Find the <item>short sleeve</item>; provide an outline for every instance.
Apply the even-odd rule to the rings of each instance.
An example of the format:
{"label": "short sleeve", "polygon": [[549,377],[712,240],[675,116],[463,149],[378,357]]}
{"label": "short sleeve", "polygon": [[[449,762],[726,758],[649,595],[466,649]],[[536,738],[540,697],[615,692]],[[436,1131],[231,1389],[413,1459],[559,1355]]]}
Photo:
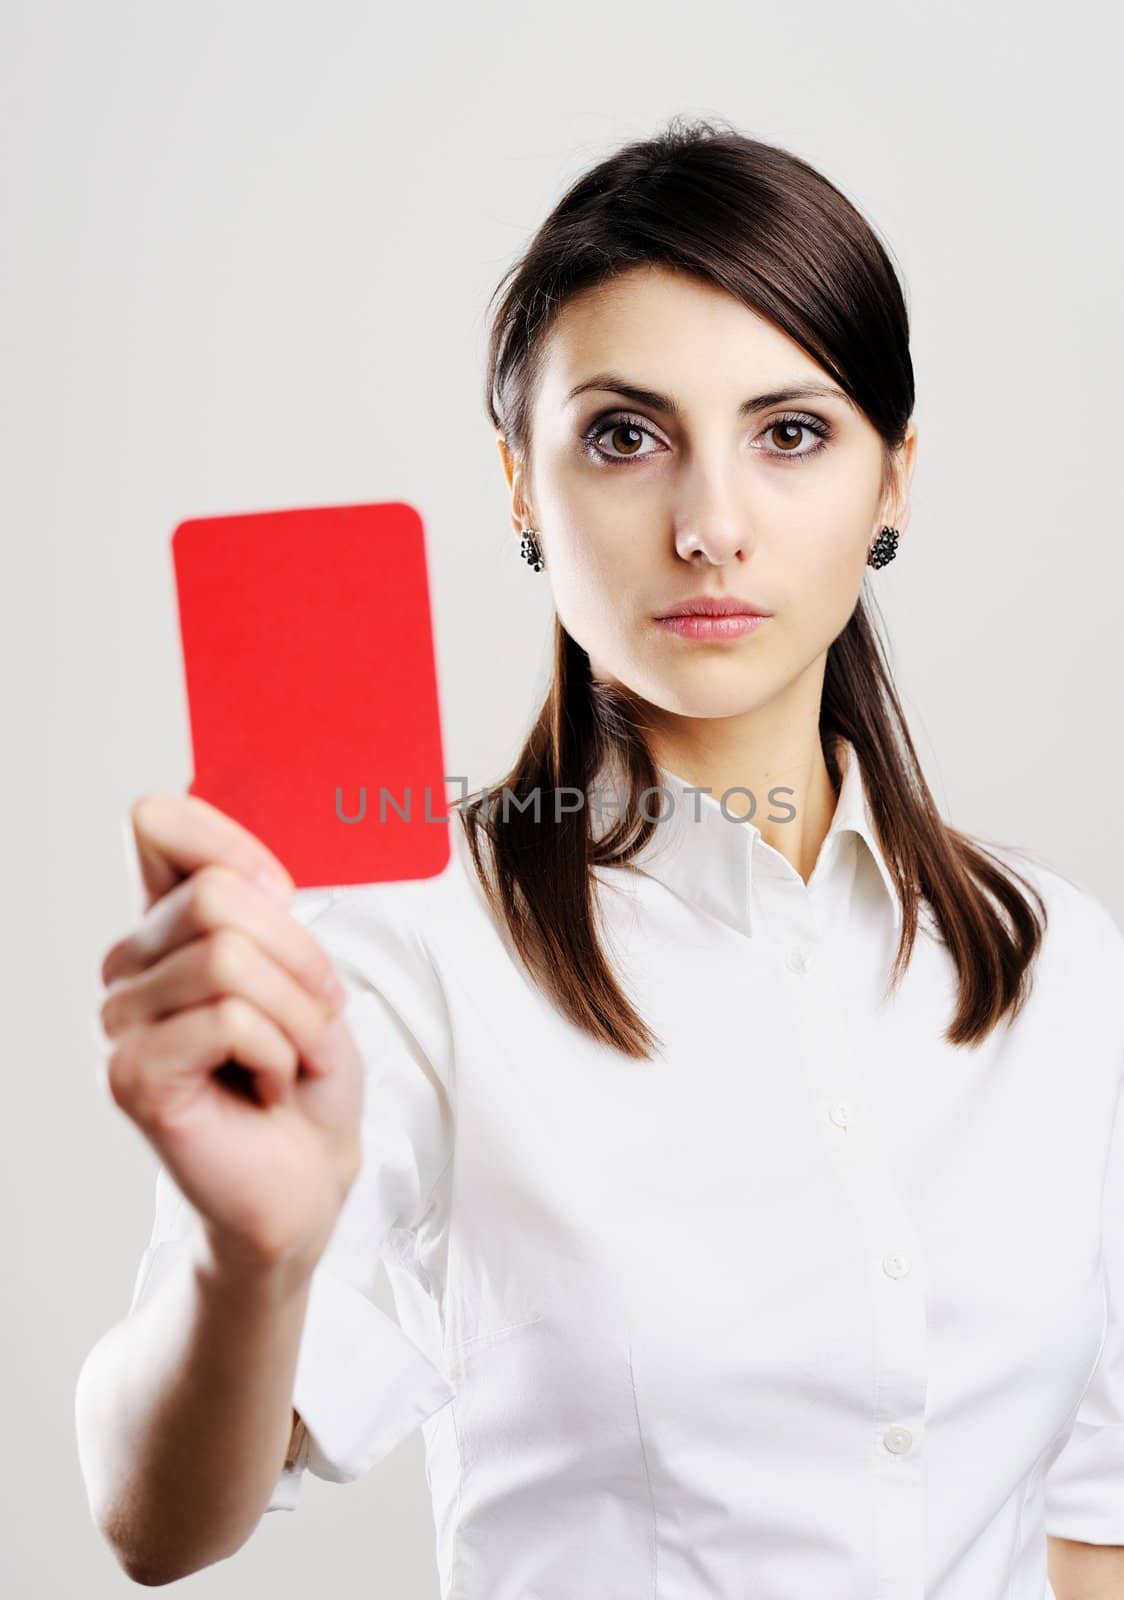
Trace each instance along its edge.
{"label": "short sleeve", "polygon": [[[421,1349],[372,1299],[381,1257],[393,1233],[437,1221],[453,1145],[452,1037],[441,985],[424,944],[395,908],[389,885],[366,885],[328,890],[298,890],[290,910],[317,936],[347,993],[344,1015],[363,1061],[362,1163],[312,1279],[292,1398],[305,1427],[295,1462],[283,1469],[266,1510],[295,1509],[304,1470],[326,1480],[346,1483],[362,1475],[454,1395],[437,1351]],[[199,1219],[162,1165],[157,1171],[154,1222],[136,1275],[130,1315],[186,1251]]]}
{"label": "short sleeve", "polygon": [[1107,1293],[1107,1326],[1097,1366],[1081,1402],[1070,1435],[1045,1474],[1044,1526],[1049,1535],[1093,1544],[1124,1545],[1124,1096],[1118,1099],[1109,1148],[1102,1203],[1102,1243]]}

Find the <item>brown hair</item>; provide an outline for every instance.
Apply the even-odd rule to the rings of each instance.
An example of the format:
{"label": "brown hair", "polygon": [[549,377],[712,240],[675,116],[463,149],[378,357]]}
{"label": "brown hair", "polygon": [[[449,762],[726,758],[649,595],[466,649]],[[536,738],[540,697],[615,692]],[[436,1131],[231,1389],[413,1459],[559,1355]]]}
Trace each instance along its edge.
{"label": "brown hair", "polygon": [[[796,155],[714,123],[673,119],[657,136],[627,144],[572,183],[495,290],[490,305],[505,289],[489,338],[485,400],[490,418],[529,475],[531,412],[547,334],[566,299],[638,266],[660,264],[721,288],[772,321],[813,357],[859,406],[884,441],[883,488],[889,487],[915,401],[907,309],[895,269],[869,223],[825,177]],[[593,679],[588,656],[555,617],[553,680],[526,742],[503,782],[467,798],[459,807],[476,872],[529,973],[577,1027],[634,1058],[649,1059],[655,1037],[623,992],[600,943],[593,866],[625,866],[658,824],[641,797],[661,782],[645,733],[644,703],[626,689]],[[852,742],[866,783],[879,839],[903,901],[903,923],[891,981],[896,987],[912,953],[923,896],[959,973],[958,1006],[945,1036],[953,1044],[977,1043],[1008,1013],[1013,1021],[1029,992],[1030,968],[1045,933],[1046,907],[1033,885],[992,858],[983,845],[943,822],[922,774],[864,588],[852,616],[827,652],[819,725],[828,771],[838,792],[839,776],[832,746],[840,736]],[[546,827],[520,807],[531,795],[571,789],[583,795],[607,755],[623,776],[621,816],[599,840],[591,833],[589,805],[563,811]],[[1041,923],[1013,878],[1030,890],[1041,915]],[[495,787],[506,791],[501,808],[490,803]]]}

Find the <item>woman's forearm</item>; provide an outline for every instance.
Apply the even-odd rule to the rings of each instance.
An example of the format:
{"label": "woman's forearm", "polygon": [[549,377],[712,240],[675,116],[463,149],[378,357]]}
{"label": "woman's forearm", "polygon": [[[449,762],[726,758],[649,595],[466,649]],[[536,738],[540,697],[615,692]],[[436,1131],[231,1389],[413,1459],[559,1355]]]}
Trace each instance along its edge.
{"label": "woman's forearm", "polygon": [[134,1314],[110,1329],[88,1355],[79,1377],[75,1402],[80,1462],[94,1519],[125,1571],[137,1582],[150,1585],[175,1581],[234,1553],[256,1528],[289,1452],[294,1419],[291,1398],[308,1297],[310,1270],[219,1262],[201,1231],[191,1248]]}
{"label": "woman's forearm", "polygon": [[1124,1547],[1095,1545],[1048,1535],[1048,1574],[1057,1600],[1124,1600]]}

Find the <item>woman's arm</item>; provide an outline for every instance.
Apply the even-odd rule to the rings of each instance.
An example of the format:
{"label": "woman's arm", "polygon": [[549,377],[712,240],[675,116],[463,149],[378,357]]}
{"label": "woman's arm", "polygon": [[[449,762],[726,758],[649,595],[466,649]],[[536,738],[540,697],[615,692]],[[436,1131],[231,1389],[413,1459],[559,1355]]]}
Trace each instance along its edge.
{"label": "woman's arm", "polygon": [[1090,1544],[1048,1535],[1048,1575],[1057,1600],[1124,1600],[1124,1547]]}
{"label": "woman's arm", "polygon": [[299,1444],[291,1398],[310,1285],[309,1270],[222,1263],[200,1231],[197,1248],[185,1254],[142,1307],[103,1336],[84,1362],[75,1394],[79,1455],[93,1518],[129,1577],[145,1586],[173,1582],[235,1553],[258,1525],[283,1466]]}

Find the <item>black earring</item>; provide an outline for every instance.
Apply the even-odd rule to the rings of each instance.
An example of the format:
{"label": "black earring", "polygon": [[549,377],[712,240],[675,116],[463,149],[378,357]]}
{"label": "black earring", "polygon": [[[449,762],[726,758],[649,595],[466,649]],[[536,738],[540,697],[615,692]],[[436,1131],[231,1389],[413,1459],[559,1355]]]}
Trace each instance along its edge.
{"label": "black earring", "polygon": [[884,526],[874,540],[868,553],[867,563],[875,568],[880,568],[893,559],[896,553],[899,540],[898,530]]}
{"label": "black earring", "polygon": [[544,567],[542,551],[536,536],[536,530],[528,529],[523,532],[520,550],[521,555],[532,567],[535,572],[542,571]]}

